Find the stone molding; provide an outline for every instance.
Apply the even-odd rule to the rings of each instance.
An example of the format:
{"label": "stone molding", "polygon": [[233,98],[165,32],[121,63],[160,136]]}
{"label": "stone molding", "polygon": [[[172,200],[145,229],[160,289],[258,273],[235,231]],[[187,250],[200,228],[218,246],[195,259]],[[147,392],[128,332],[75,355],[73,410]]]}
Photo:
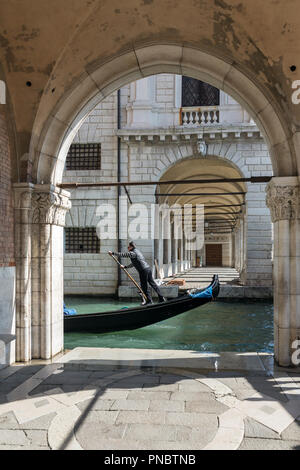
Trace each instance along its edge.
{"label": "stone molding", "polygon": [[270,210],[271,214],[271,218],[273,223],[280,220],[300,219],[300,187],[296,177],[282,177],[284,178],[274,177],[266,187],[266,203]]}
{"label": "stone molding", "polygon": [[66,191],[60,189],[50,185],[15,184],[15,209],[30,210],[30,215],[28,218],[28,223],[37,224],[37,223],[64,226],[66,213],[71,207],[70,194]]}
{"label": "stone molding", "polygon": [[161,127],[159,128],[145,129],[125,128],[115,131],[115,134],[119,136],[123,142],[140,142],[140,141],[157,144],[159,142],[169,142],[186,141],[208,141],[220,140],[224,141],[226,139],[239,141],[245,139],[250,142],[259,139],[263,140],[263,135],[257,127],[256,125],[228,126],[212,124],[206,127],[200,126],[189,128],[183,126],[179,126],[166,128]]}

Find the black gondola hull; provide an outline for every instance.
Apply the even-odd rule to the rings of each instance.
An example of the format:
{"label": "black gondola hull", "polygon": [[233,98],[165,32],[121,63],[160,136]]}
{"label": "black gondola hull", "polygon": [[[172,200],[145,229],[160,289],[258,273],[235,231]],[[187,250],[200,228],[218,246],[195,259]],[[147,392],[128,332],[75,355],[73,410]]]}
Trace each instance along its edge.
{"label": "black gondola hull", "polygon": [[194,298],[188,294],[169,301],[143,306],[131,308],[126,308],[119,310],[110,312],[90,314],[83,314],[68,316],[64,316],[64,328],[65,332],[79,332],[100,333],[136,329],[150,325],[170,318],[189,310],[196,308],[205,304],[216,298],[219,292],[219,280],[215,275],[211,284],[213,296],[209,298],[202,297]]}

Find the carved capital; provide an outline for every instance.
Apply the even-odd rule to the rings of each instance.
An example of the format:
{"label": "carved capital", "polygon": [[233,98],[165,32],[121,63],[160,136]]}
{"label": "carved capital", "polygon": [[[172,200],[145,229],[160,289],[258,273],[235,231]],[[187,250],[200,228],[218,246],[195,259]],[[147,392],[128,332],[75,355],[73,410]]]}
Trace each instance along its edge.
{"label": "carved capital", "polygon": [[69,197],[69,193],[54,186],[50,185],[35,185],[28,183],[21,183],[19,184],[15,184],[15,205],[17,220],[22,223],[45,224],[52,224],[61,226],[65,226],[65,217],[66,213],[71,207],[71,203]]}
{"label": "carved capital", "polygon": [[289,178],[273,178],[266,188],[266,203],[270,210],[273,223],[279,220],[300,219],[300,188],[297,179],[293,177]]}
{"label": "carved capital", "polygon": [[32,207],[33,211],[32,216],[32,223],[50,224],[64,226],[65,224],[65,217],[66,213],[71,207],[71,203],[68,197],[64,194],[59,193],[51,191],[50,192],[38,191],[34,191],[32,195]]}

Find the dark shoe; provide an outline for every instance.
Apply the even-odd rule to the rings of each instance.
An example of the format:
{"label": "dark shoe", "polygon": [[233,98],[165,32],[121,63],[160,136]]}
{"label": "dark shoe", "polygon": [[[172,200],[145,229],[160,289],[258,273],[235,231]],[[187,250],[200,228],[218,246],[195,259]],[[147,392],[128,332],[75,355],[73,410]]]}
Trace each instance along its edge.
{"label": "dark shoe", "polygon": [[168,300],[166,298],[162,297],[159,298],[159,303],[165,302]]}
{"label": "dark shoe", "polygon": [[144,300],[141,305],[143,306],[148,305],[149,305],[153,304],[153,301],[151,300],[146,301]]}

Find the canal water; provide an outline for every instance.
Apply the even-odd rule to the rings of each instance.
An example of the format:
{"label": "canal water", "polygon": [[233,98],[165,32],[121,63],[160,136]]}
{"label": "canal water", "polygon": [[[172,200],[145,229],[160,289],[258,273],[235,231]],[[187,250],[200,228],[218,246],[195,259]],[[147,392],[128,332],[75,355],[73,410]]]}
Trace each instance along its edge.
{"label": "canal water", "polygon": [[[219,301],[210,303],[167,320],[136,330],[99,334],[79,333],[65,333],[65,349],[71,349],[78,347],[140,348],[147,349],[181,349],[211,352],[222,352],[226,351],[241,352],[257,351],[262,352],[273,352],[273,304],[266,302],[236,302]],[[91,297],[65,296],[65,302],[67,307],[76,309],[78,313],[92,313],[113,310],[127,306],[131,307],[140,304],[133,302]]]}

